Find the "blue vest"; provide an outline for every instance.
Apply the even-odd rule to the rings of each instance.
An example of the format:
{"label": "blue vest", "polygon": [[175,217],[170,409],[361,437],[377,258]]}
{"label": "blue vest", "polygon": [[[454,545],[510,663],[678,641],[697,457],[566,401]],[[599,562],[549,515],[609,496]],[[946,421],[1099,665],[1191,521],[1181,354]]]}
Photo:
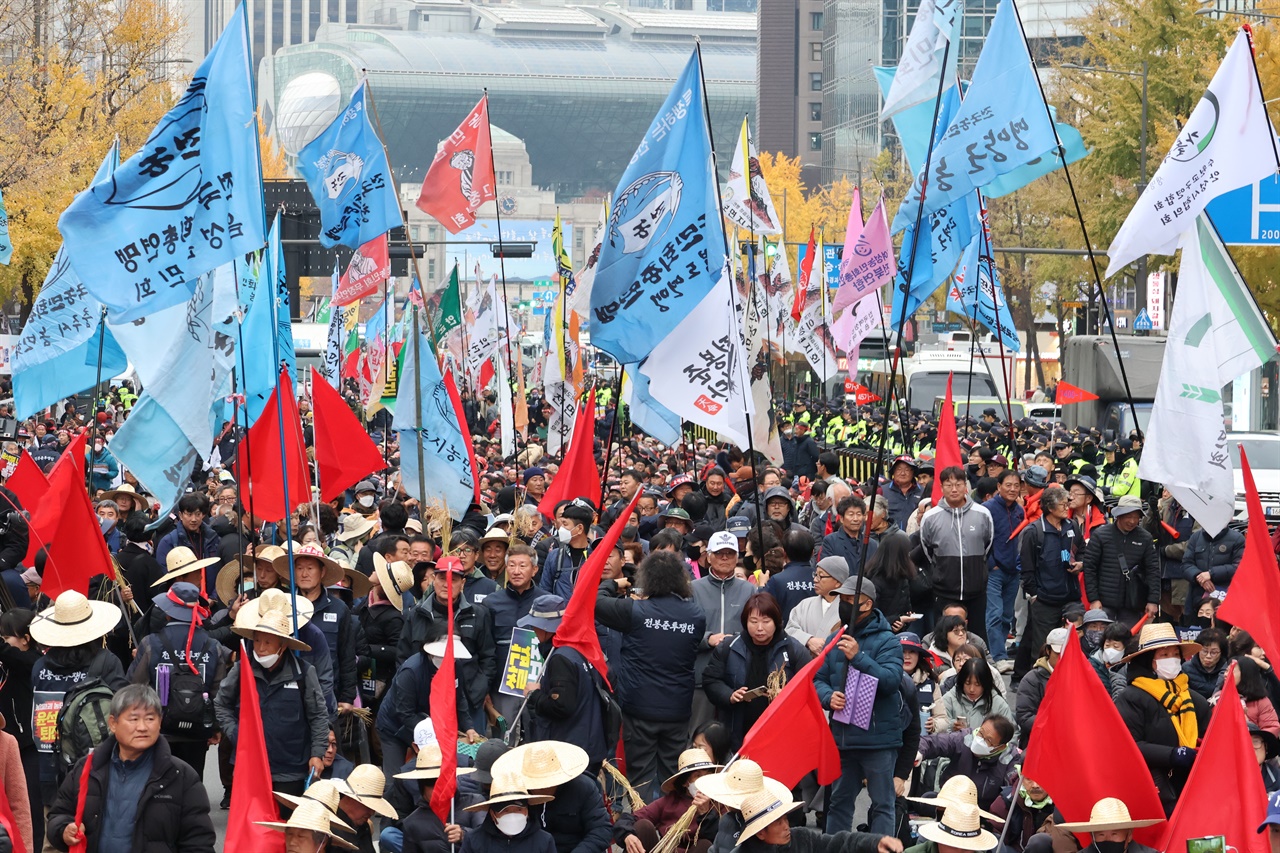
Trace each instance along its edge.
{"label": "blue vest", "polygon": [[673,595],[665,595],[634,602],[631,627],[623,634],[621,646],[622,665],[618,679],[618,700],[624,711],[640,719],[668,722],[689,719],[694,689],[694,661],[705,630],[706,620],[701,609],[692,601]]}
{"label": "blue vest", "polygon": [[[310,664],[297,658],[291,653],[285,651],[286,659],[282,664],[293,676],[269,684],[269,680],[259,679],[257,684],[265,744],[273,779],[299,778],[304,773],[311,754],[310,733],[305,704],[305,674]],[[249,673],[241,671],[241,677],[248,675],[255,678],[263,670],[253,662],[248,664]]]}

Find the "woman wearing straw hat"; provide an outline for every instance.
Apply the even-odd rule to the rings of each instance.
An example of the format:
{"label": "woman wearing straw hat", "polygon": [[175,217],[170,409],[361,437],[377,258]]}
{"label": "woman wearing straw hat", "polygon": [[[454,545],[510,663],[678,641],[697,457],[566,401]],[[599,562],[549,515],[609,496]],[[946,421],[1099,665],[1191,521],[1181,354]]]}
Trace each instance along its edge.
{"label": "woman wearing straw hat", "polygon": [[1161,819],[1133,820],[1124,802],[1116,798],[1105,798],[1096,802],[1092,807],[1089,821],[1060,824],[1056,827],[1064,832],[1090,834],[1098,853],[1156,853],[1153,849],[1133,840],[1133,830],[1161,823]]}
{"label": "woman wearing straw hat", "polygon": [[334,817],[324,804],[315,800],[303,800],[286,821],[256,821],[258,825],[283,832],[285,837],[285,853],[320,853],[335,849],[357,849],[353,845],[341,839],[334,830]]}
{"label": "woman wearing straw hat", "polygon": [[1195,760],[1198,743],[1206,728],[1211,713],[1207,700],[1189,687],[1187,676],[1182,671],[1183,659],[1197,653],[1201,648],[1199,643],[1180,641],[1171,623],[1145,624],[1140,631],[1137,651],[1121,660],[1127,664],[1128,685],[1116,699],[1117,709],[1141,751],[1154,780],[1167,814],[1171,814]]}
{"label": "woman wearing straw hat", "polygon": [[493,765],[492,776],[514,774],[523,780],[531,792],[546,797],[547,805],[532,804],[529,818],[545,828],[552,836],[558,853],[591,853],[608,849],[611,837],[610,817],[605,808],[601,788],[594,777],[584,772],[588,765],[588,753],[575,745],[558,741],[541,741],[520,746],[499,757]]}
{"label": "woman wearing straw hat", "polygon": [[766,790],[749,795],[742,800],[740,808],[744,824],[738,840],[738,850],[742,853],[903,853],[902,843],[896,838],[868,833],[843,831],[829,834],[813,829],[791,826],[787,815],[802,807],[803,803],[791,800],[790,794],[780,798],[770,791]]}
{"label": "woman wearing straw hat", "polygon": [[462,853],[556,853],[556,842],[530,813],[530,807],[548,802],[553,797],[531,793],[528,781],[516,772],[498,772],[495,765],[494,781],[490,788],[489,799],[465,808],[469,811],[485,813],[485,819],[479,828],[466,834],[461,847]]}
{"label": "woman wearing straw hat", "polygon": [[919,835],[924,841],[908,849],[910,853],[956,853],[960,851],[986,851],[994,849],[999,841],[995,835],[982,828],[979,808],[973,805],[953,804],[947,806],[939,820],[922,825],[919,829]]}
{"label": "woman wearing straw hat", "polygon": [[[680,753],[677,775],[666,780],[662,786],[663,796],[633,813],[619,815],[613,827],[613,839],[627,853],[644,853],[653,849],[672,827],[680,824],[684,829],[676,848],[680,852],[706,853],[713,843],[719,823],[720,815],[713,802],[698,789],[698,780],[720,769],[702,749],[694,748]],[[685,816],[692,808],[693,814],[689,820]]]}
{"label": "woman wearing straw hat", "polygon": [[57,727],[54,721],[71,691],[84,689],[89,680],[115,691],[128,684],[118,658],[104,647],[103,639],[122,618],[118,606],[108,602],[92,601],[77,591],[67,590],[58,595],[53,607],[42,611],[32,622],[29,629],[32,638],[47,651],[33,666],[31,677],[33,708],[32,730],[40,756],[40,776],[44,801],[51,804],[59,781],[58,755],[55,746]]}
{"label": "woman wearing straw hat", "polygon": [[271,609],[260,612],[253,627],[235,626],[234,632],[251,640],[252,645],[225,677],[215,700],[216,717],[223,734],[234,743],[237,739],[240,716],[240,679],[247,670],[256,681],[265,742],[271,769],[273,789],[301,795],[309,770],[319,777],[324,771],[322,758],[328,747],[329,716],[315,669],[308,661],[288,653],[293,650],[310,651],[309,646],[291,635],[291,619],[281,610]]}
{"label": "woman wearing straw hat", "polygon": [[[464,834],[461,825],[443,823],[431,808],[430,803],[436,781],[442,772],[442,754],[438,744],[426,744],[419,749],[413,770],[397,774],[395,778],[417,782],[420,799],[414,811],[401,821],[404,843],[401,853],[447,853],[450,845],[460,843]],[[457,768],[458,776],[473,773],[473,768]]]}

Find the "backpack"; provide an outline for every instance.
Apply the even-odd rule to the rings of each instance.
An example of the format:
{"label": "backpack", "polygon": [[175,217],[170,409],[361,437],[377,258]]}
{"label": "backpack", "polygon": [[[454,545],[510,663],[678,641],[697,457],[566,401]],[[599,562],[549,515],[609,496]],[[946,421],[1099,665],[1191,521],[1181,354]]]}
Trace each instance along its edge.
{"label": "backpack", "polygon": [[[157,690],[164,705],[164,712],[161,724],[161,732],[166,735],[177,737],[203,740],[209,738],[213,732],[212,706],[209,700],[208,688],[203,677],[192,670],[185,661],[179,660],[177,649],[170,649],[171,664],[160,664],[156,669]],[[160,690],[161,685],[167,689]]]}
{"label": "backpack", "polygon": [[88,754],[111,733],[107,721],[114,692],[98,678],[90,677],[79,682],[66,693],[56,721],[56,735],[54,750],[57,762],[59,784],[79,760]]}
{"label": "backpack", "polygon": [[607,755],[614,755],[618,745],[623,719],[621,708],[614,694],[605,684],[600,674],[592,666],[591,671],[592,682],[601,702],[602,721]]}

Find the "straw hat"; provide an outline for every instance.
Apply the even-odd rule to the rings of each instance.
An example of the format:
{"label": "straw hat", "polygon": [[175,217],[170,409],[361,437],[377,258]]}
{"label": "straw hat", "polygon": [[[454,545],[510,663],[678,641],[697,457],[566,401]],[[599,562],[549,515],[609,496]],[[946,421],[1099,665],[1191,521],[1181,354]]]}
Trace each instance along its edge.
{"label": "straw hat", "polygon": [[405,523],[405,530],[418,534],[423,533],[422,523],[419,519],[410,518]]}
{"label": "straw hat", "polygon": [[274,564],[274,560],[283,555],[287,554],[286,549],[280,546],[272,544],[255,546],[255,561],[260,560]]}
{"label": "straw hat", "polygon": [[481,550],[485,544],[496,542],[508,547],[510,546],[510,534],[502,529],[497,527],[491,527],[479,540],[478,545]]}
{"label": "straw hat", "polygon": [[251,584],[256,589],[256,575],[255,570],[257,562],[261,562],[271,565],[271,559],[258,556],[241,555],[224,564],[219,570],[215,578],[215,591],[219,600],[227,604],[232,603],[237,595],[237,589],[243,576],[247,590]]}
{"label": "straw hat", "polygon": [[[279,610],[292,623],[292,602],[295,597],[284,591],[275,588],[262,591],[258,597],[251,600],[238,611],[233,625],[250,631],[256,625],[260,613],[270,610]],[[296,596],[299,629],[312,619],[314,607],[311,601],[300,595]]]}
{"label": "straw hat", "polygon": [[715,764],[704,750],[700,748],[692,748],[683,751],[678,757],[677,772],[670,777],[662,784],[661,789],[664,793],[670,793],[681,779],[688,774],[702,770],[719,771],[722,765]]}
{"label": "straw hat", "polygon": [[765,776],[759,764],[749,759],[737,759],[728,769],[718,773],[702,777],[698,782],[699,791],[705,794],[711,799],[732,809],[740,809],[742,802],[746,797],[765,790],[778,799],[786,799],[790,797],[790,790],[782,783]]}
{"label": "straw hat", "polygon": [[[446,638],[441,638],[424,644],[423,650],[427,655],[443,658],[446,652]],[[472,655],[457,635],[452,635],[452,642],[455,661],[464,661],[471,660]]]}
{"label": "straw hat", "polygon": [[377,578],[383,594],[397,610],[403,610],[403,593],[411,591],[413,585],[413,572],[408,563],[401,561],[389,562],[380,554],[374,553],[373,558],[374,574]]}
{"label": "straw hat", "polygon": [[[320,585],[327,587],[336,584],[343,576],[343,569],[339,564],[325,555],[322,548],[313,544],[295,547],[293,554],[295,564],[298,559],[305,557],[317,560],[325,570]],[[273,566],[277,574],[284,578],[289,578],[289,556],[286,552],[272,559]]]}
{"label": "straw hat", "polygon": [[947,806],[940,820],[919,826],[919,836],[929,841],[952,848],[974,851],[987,851],[996,847],[998,840],[995,835],[981,828],[980,811],[976,805],[954,804]]}
{"label": "straw hat", "polygon": [[258,633],[266,633],[280,638],[284,641],[285,647],[293,650],[310,651],[312,647],[291,635],[292,621],[286,613],[280,610],[271,609],[260,612],[252,627],[243,627],[238,624],[233,626],[232,632],[253,640]]}
{"label": "straw hat", "polygon": [[779,797],[766,789],[746,796],[741,804],[741,811],[745,825],[738,838],[739,845],[756,835],[775,821],[800,808],[803,803],[792,800],[789,793],[784,797]]}
{"label": "straw hat", "polygon": [[589,757],[585,750],[575,745],[563,742],[548,740],[523,745],[513,749],[496,760],[491,772],[495,780],[501,775],[515,775],[528,784],[529,788],[537,790],[555,787],[566,783],[582,774],[589,764]]}
{"label": "straw hat", "polygon": [[1173,625],[1169,623],[1147,623],[1141,628],[1137,650],[1133,653],[1121,659],[1120,663],[1125,663],[1145,653],[1168,647],[1180,647],[1183,659],[1199,652],[1202,648],[1201,644],[1190,641],[1184,641],[1179,638]]}
{"label": "straw hat", "polygon": [[138,494],[134,486],[128,483],[123,483],[119,488],[105,492],[99,500],[109,500],[118,504],[120,496],[127,496],[134,500],[141,500],[142,496]]}
{"label": "straw hat", "polygon": [[[394,778],[401,779],[434,779],[439,778],[442,768],[442,753],[437,743],[422,745],[418,751],[413,770],[395,774]],[[474,772],[475,768],[457,768],[456,775],[465,775]]]}
{"label": "straw hat", "polygon": [[332,823],[337,820],[322,802],[303,798],[297,807],[286,821],[254,821],[259,825],[282,832],[290,828],[296,828],[319,832],[328,836],[330,844],[342,849],[357,850],[356,845],[349,843],[334,833],[332,829]]}
{"label": "straw hat", "polygon": [[278,792],[274,792],[275,798],[283,804],[291,808],[296,808],[301,804],[309,800],[321,803],[331,813],[330,821],[349,833],[355,831],[351,826],[337,816],[340,800],[340,793],[332,780],[324,779],[317,779],[306,789],[303,795],[297,796]]}
{"label": "straw hat", "polygon": [[395,809],[383,797],[386,782],[383,771],[375,765],[369,764],[356,765],[345,780],[339,780],[335,783],[340,794],[351,798],[380,815],[391,820],[399,819]]}
{"label": "straw hat", "polygon": [[[934,797],[906,797],[910,801],[945,809],[954,805],[971,806],[977,806],[977,789],[975,783],[969,777],[962,775],[956,775],[946,781]],[[1003,823],[1004,819],[986,811],[979,809],[979,815],[983,818]]]}
{"label": "straw hat", "polygon": [[53,606],[42,611],[30,625],[29,632],[37,642],[46,647],[73,647],[99,639],[111,631],[123,617],[120,609],[114,603],[89,600],[77,590],[66,590],[57,596]]}
{"label": "straw hat", "polygon": [[1143,828],[1163,822],[1163,819],[1133,820],[1125,803],[1117,798],[1105,798],[1096,802],[1092,808],[1089,821],[1057,824],[1058,828],[1068,832],[1083,833],[1099,832],[1111,830]]}
{"label": "straw hat", "polygon": [[197,559],[195,553],[189,548],[185,546],[179,546],[171,549],[166,556],[166,573],[150,586],[155,587],[160,586],[181,576],[219,562],[217,557],[201,559]]}
{"label": "straw hat", "polygon": [[372,580],[362,572],[348,565],[342,560],[336,560],[337,564],[341,567],[345,578],[349,581],[349,588],[355,598],[361,598],[367,596],[372,586]]}
{"label": "straw hat", "polygon": [[336,539],[343,542],[350,541],[361,537],[368,533],[376,526],[376,522],[371,518],[355,513],[343,513],[339,518],[339,529],[335,535]]}
{"label": "straw hat", "polygon": [[550,795],[534,795],[529,792],[529,782],[518,773],[509,768],[499,769],[495,762],[493,783],[490,787],[490,798],[482,802],[464,807],[465,812],[482,812],[493,806],[518,802],[522,802],[529,806],[550,802],[555,797]]}

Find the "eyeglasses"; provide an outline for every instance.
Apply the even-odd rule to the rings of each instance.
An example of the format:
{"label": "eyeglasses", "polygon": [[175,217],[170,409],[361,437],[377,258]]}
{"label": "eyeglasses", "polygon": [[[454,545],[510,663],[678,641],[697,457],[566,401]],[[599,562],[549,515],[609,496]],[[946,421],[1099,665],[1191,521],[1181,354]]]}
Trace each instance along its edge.
{"label": "eyeglasses", "polygon": [[828,574],[822,571],[815,571],[813,576],[815,580],[820,581],[834,578]]}
{"label": "eyeglasses", "polygon": [[455,550],[452,554],[459,555],[474,555],[478,553],[477,549],[470,547],[464,547]]}
{"label": "eyeglasses", "polygon": [[1218,647],[1206,646],[1201,649],[1201,656],[1212,658],[1221,656],[1221,651]]}

